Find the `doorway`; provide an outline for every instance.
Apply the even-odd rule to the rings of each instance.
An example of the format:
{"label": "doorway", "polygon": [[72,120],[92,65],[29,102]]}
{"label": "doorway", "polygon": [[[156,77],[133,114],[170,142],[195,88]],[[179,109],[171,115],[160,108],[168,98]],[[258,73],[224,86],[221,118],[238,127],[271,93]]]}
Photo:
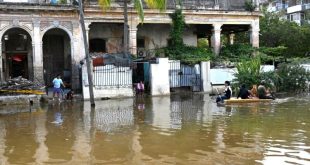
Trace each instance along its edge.
{"label": "doorway", "polygon": [[5,32],[2,38],[3,48],[2,46],[3,52],[2,51],[3,61],[3,71],[4,79],[6,80],[12,78],[14,78],[20,76],[27,79],[32,80],[33,80],[33,71],[32,66],[33,68],[32,59],[32,44],[31,38],[27,31],[24,30],[20,28],[12,28]]}
{"label": "doorway", "polygon": [[71,83],[71,66],[72,68],[71,59],[71,48],[70,39],[68,35],[65,31],[61,29],[56,28],[48,31],[44,34],[43,39],[43,60],[44,78],[45,84],[48,86],[52,86],[52,81],[57,75],[61,75],[62,79],[66,85],[66,86],[70,87]]}

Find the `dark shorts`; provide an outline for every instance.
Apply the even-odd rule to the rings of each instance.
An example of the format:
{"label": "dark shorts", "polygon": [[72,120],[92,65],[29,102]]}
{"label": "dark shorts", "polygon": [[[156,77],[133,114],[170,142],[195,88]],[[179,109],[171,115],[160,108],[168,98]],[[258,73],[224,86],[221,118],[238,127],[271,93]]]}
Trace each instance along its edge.
{"label": "dark shorts", "polygon": [[61,88],[55,88],[54,86],[53,92],[56,93],[61,93]]}

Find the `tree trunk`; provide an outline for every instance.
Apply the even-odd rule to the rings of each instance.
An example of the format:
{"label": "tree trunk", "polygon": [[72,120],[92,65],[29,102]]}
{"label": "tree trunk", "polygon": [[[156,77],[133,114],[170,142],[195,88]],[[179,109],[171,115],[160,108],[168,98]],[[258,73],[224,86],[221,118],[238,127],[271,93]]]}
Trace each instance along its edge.
{"label": "tree trunk", "polygon": [[90,63],[91,63],[88,49],[89,49],[87,38],[86,32],[84,19],[83,4],[82,0],[78,0],[79,2],[79,8],[80,22],[82,30],[84,45],[85,49],[86,61],[88,76],[89,87],[90,99],[91,106],[94,107],[95,105],[94,99],[93,84],[93,80],[92,76],[91,67]]}
{"label": "tree trunk", "polygon": [[128,29],[128,9],[127,11],[128,7],[128,3],[127,0],[124,0],[124,34],[123,38],[124,42],[123,40],[124,44],[124,55],[127,57],[129,50],[129,46],[128,48],[129,43],[128,34],[129,36],[128,32],[129,34]]}

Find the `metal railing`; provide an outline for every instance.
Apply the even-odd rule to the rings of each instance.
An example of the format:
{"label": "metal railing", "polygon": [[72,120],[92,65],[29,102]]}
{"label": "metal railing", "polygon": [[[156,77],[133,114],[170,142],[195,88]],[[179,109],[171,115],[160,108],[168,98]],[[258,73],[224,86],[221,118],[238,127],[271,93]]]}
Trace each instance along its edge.
{"label": "metal railing", "polygon": [[94,85],[96,87],[106,87],[117,88],[128,87],[132,87],[132,70],[127,64],[121,65],[123,64],[116,64],[118,65],[113,64],[109,64],[107,65],[94,67],[93,73]]}
{"label": "metal railing", "polygon": [[[184,10],[199,10],[208,9],[213,10],[211,9],[222,10],[245,10],[245,4],[246,0],[182,0],[182,4],[181,4]],[[177,5],[177,0],[168,0],[167,3],[167,9],[176,9]],[[113,5],[111,6],[123,7],[123,0],[115,0]],[[98,1],[96,0],[89,0],[85,2],[85,3],[89,5],[98,5]],[[147,8],[146,4],[144,7]]]}
{"label": "metal railing", "polygon": [[12,0],[0,0],[0,4],[8,4],[25,5],[72,5],[74,0],[18,0],[20,1]]}
{"label": "metal railing", "polygon": [[169,72],[169,80],[170,86],[171,88],[184,87],[192,87],[193,89],[193,91],[200,91],[201,83],[200,66],[194,67],[196,66],[190,66],[182,64],[177,60],[170,60],[169,63],[170,67]]}

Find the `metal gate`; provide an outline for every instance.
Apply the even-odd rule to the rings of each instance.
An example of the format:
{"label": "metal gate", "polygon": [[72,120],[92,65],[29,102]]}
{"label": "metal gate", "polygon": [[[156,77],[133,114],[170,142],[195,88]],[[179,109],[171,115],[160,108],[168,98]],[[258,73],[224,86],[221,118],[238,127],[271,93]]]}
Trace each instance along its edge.
{"label": "metal gate", "polygon": [[96,87],[106,88],[107,87],[121,88],[128,87],[132,87],[132,69],[128,66],[125,65],[127,64],[120,65],[122,64],[109,64],[109,65],[94,67],[93,73],[94,85]]}
{"label": "metal gate", "polygon": [[193,90],[191,91],[201,91],[201,82],[200,65],[198,64],[192,66],[181,64],[179,60],[170,60],[169,63],[170,67],[169,72],[169,77],[170,87],[172,88],[185,87],[189,87]]}

